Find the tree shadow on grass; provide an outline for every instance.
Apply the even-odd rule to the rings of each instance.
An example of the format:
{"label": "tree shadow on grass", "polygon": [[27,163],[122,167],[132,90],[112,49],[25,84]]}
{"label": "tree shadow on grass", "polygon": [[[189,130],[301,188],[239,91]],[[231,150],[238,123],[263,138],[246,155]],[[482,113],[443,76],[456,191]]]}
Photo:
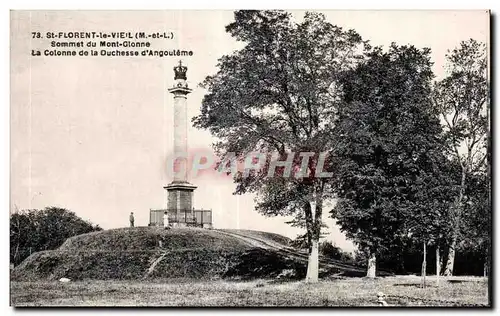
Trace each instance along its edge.
{"label": "tree shadow on grass", "polygon": [[[399,283],[393,284],[393,286],[408,287],[422,287],[422,283],[420,282],[416,283]],[[464,280],[446,280],[446,282],[454,284],[465,283],[470,282],[472,281]],[[431,284],[426,284],[426,287],[435,287],[435,285]]]}
{"label": "tree shadow on grass", "polygon": [[344,271],[340,273],[339,272],[339,276],[348,277],[352,277],[361,278],[366,276],[366,273],[358,271]]}
{"label": "tree shadow on grass", "polygon": [[[366,276],[366,272],[364,271],[354,271],[347,270],[343,271],[338,275],[348,277],[365,278]],[[394,274],[389,272],[383,271],[377,271],[376,276],[376,278],[382,278],[390,276],[394,276]]]}
{"label": "tree shadow on grass", "polygon": [[397,284],[393,284],[393,286],[400,287],[422,287],[422,284],[420,283],[395,283]]}
{"label": "tree shadow on grass", "polygon": [[456,283],[463,283],[470,282],[472,281],[464,280],[447,280],[447,282],[455,284]]}
{"label": "tree shadow on grass", "polygon": [[[421,283],[395,283],[397,284],[393,284],[393,286],[400,287],[408,287],[419,288],[423,288],[423,284]],[[425,289],[426,288],[436,288],[438,287],[434,284],[432,284],[426,283]]]}

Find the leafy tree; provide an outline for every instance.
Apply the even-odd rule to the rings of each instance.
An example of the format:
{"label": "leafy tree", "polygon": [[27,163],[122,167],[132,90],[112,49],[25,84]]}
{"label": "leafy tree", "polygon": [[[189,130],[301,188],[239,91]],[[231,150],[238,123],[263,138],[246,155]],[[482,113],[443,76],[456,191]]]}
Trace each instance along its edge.
{"label": "leafy tree", "polygon": [[491,180],[486,172],[483,172],[467,176],[467,185],[464,194],[466,198],[464,202],[464,207],[462,217],[460,232],[460,238],[461,242],[456,244],[458,252],[474,252],[480,254],[483,259],[484,267],[484,273],[488,274],[491,243],[492,219],[490,200],[490,189],[487,183]]}
{"label": "leafy tree", "polygon": [[[254,170],[248,173],[241,171],[236,172],[234,179],[237,184],[236,194],[252,192],[257,194],[257,211],[268,216],[285,215],[303,217],[311,245],[307,276],[308,281],[315,282],[318,278],[318,243],[322,225],[321,218],[325,200],[329,198],[329,179],[317,177],[316,170],[321,152],[330,152],[337,138],[332,133],[332,124],[341,101],[341,91],[337,84],[343,72],[353,67],[357,61],[364,42],[355,31],[343,29],[327,22],[322,14],[306,13],[302,22],[297,23],[292,20],[290,14],[282,11],[236,11],[234,21],[225,28],[234,38],[245,43],[243,48],[219,59],[217,74],[206,78],[202,85],[207,91],[202,103],[201,114],[193,119],[195,127],[208,129],[219,140],[213,145],[223,163],[234,154],[240,162],[250,153],[266,154],[277,153],[277,160],[289,159],[288,153],[298,153],[292,156],[294,176],[286,177],[284,168],[275,168],[280,176],[268,177],[268,170],[273,167],[268,164],[258,171]],[[301,166],[302,158],[298,152],[314,153],[303,170]],[[330,171],[332,163],[326,161],[324,171]],[[305,172],[302,176],[295,176],[297,170]]]}
{"label": "leafy tree", "polygon": [[340,200],[332,212],[332,217],[336,218],[338,223],[347,236],[355,241],[368,256],[367,276],[375,277],[377,256],[402,240],[408,235],[414,214],[422,214],[435,199],[426,193],[434,185],[433,181],[436,171],[443,165],[438,163],[442,148],[439,137],[441,128],[430,98],[432,74],[429,49],[419,50],[412,46],[397,46],[393,43],[387,52],[383,52],[381,48],[376,48],[367,54],[367,60],[346,76],[343,82],[346,104],[339,114],[336,134],[340,136],[338,155],[340,165],[338,170],[337,189]]}
{"label": "leafy tree", "polygon": [[34,210],[15,210],[17,211],[10,216],[10,262],[15,264],[19,263],[32,253],[31,241],[31,239],[36,227],[34,215],[35,215]]}
{"label": "leafy tree", "polygon": [[31,254],[38,251],[55,249],[62,245],[67,238],[89,232],[103,230],[97,225],[95,226],[88,222],[81,219],[74,213],[62,208],[52,207],[48,207],[42,210],[24,210],[13,213],[10,217],[10,259],[12,263],[18,264]]}
{"label": "leafy tree", "polygon": [[457,161],[460,166],[459,172],[460,176],[459,189],[455,201],[449,211],[449,218],[452,228],[448,251],[448,257],[444,274],[449,276],[453,274],[456,247],[460,233],[460,229],[463,218],[465,195],[468,175],[472,175],[486,168],[486,148],[488,140],[488,125],[487,112],[488,104],[487,57],[486,45],[472,39],[461,42],[460,46],[447,54],[449,76],[435,84],[433,97],[436,108],[441,115],[448,143],[448,153],[452,159]]}

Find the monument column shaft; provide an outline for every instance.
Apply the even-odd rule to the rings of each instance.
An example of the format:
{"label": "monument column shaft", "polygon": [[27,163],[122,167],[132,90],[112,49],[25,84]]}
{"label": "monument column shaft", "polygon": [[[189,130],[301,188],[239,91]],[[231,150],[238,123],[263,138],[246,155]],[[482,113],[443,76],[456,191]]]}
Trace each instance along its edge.
{"label": "monument column shaft", "polygon": [[174,68],[175,75],[173,87],[167,90],[173,95],[173,112],[174,136],[173,147],[175,163],[175,167],[173,181],[164,188],[168,191],[167,211],[170,215],[175,214],[174,225],[184,226],[194,224],[194,217],[192,201],[193,192],[197,187],[188,182],[188,144],[187,139],[188,135],[187,96],[192,90],[188,88],[186,75],[187,67],[183,66],[180,61],[178,66]]}
{"label": "monument column shaft", "polygon": [[187,96],[185,93],[173,92],[174,96],[174,154],[176,158],[176,172],[174,172],[174,182],[187,182],[187,143]]}

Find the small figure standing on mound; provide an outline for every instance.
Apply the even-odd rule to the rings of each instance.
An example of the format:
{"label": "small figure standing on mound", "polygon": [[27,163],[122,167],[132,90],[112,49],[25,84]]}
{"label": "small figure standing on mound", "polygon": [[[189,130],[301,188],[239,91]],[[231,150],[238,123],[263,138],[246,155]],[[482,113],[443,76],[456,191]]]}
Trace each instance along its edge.
{"label": "small figure standing on mound", "polygon": [[134,227],[134,214],[132,211],[129,217],[130,223],[130,227]]}
{"label": "small figure standing on mound", "polygon": [[168,216],[168,212],[165,212],[163,216],[163,220],[165,229],[170,229]]}

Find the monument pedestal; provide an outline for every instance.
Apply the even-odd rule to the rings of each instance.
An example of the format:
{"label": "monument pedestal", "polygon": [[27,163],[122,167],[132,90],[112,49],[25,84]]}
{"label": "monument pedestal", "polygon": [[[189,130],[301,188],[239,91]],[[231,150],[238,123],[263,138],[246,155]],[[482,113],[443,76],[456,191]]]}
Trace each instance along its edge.
{"label": "monument pedestal", "polygon": [[193,222],[194,222],[193,205],[193,192],[197,187],[187,182],[183,181],[175,181],[164,187],[168,192],[167,203],[167,211],[169,215],[169,218],[173,225],[173,227],[184,227]]}

